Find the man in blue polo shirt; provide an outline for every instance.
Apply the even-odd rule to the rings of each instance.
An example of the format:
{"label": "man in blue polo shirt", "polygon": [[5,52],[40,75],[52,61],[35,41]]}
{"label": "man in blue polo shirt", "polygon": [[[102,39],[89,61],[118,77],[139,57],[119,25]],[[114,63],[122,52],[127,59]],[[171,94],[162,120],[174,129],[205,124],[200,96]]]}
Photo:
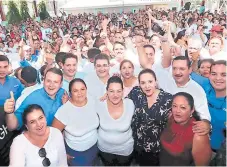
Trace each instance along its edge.
{"label": "man in blue polo shirt", "polygon": [[195,73],[191,75],[191,78],[201,85],[203,88],[206,94],[208,102],[209,110],[211,117],[212,132],[211,137],[211,146],[214,152],[215,152],[220,148],[222,143],[224,140],[224,134],[223,132],[226,128],[226,111],[227,113],[226,106],[226,61],[222,60],[221,60],[214,62],[211,67],[211,73],[209,79],[203,78],[199,75]]}
{"label": "man in blue polo shirt", "polygon": [[20,96],[23,89],[23,86],[19,80],[13,77],[8,76],[9,66],[9,59],[5,56],[0,55],[0,106],[3,106],[6,99],[7,100],[10,96],[10,92],[11,90],[14,94],[14,98],[16,99]]}
{"label": "man in blue polo shirt", "polygon": [[21,104],[18,109],[14,112],[15,101],[14,100],[12,96],[12,94],[10,99],[8,99],[4,105],[4,109],[7,115],[6,116],[6,123],[9,130],[13,130],[21,128],[23,124],[22,115],[24,111],[24,110],[27,106],[32,104],[36,104],[40,105],[43,109],[44,110],[47,121],[47,125],[51,125],[55,114],[58,109],[63,103],[62,104],[64,97],[64,91],[61,87],[62,85],[63,75],[60,69],[55,68],[51,68],[46,72],[43,85],[43,88],[38,89],[33,92],[26,97]]}

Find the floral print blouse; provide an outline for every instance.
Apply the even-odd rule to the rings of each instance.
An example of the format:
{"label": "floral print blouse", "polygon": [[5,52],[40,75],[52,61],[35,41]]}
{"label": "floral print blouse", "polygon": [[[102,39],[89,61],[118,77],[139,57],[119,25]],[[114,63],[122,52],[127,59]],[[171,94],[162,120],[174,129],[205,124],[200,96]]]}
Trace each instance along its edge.
{"label": "floral print blouse", "polygon": [[172,99],[172,95],[160,89],[160,92],[157,98],[155,103],[150,107],[152,108],[148,108],[148,104],[146,96],[142,91],[140,87],[136,85],[132,90],[127,97],[133,100],[135,107],[135,112],[132,121],[132,125],[133,135],[135,143],[134,146],[136,151],[142,151],[155,153],[159,153],[161,149],[160,144],[160,138],[161,134],[167,123],[168,119],[169,113],[171,110]]}

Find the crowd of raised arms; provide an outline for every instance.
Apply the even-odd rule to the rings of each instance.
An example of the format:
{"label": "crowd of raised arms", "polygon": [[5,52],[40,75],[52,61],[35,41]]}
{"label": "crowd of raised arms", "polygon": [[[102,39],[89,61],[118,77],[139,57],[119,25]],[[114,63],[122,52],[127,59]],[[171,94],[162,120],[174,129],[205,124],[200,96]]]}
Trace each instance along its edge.
{"label": "crowd of raised arms", "polygon": [[147,166],[188,166],[192,165],[201,166],[226,166],[225,136],[226,122],[226,80],[227,40],[226,17],[225,13],[212,12],[186,11],[140,9],[134,12],[110,13],[105,14],[101,13],[95,14],[88,13],[51,18],[40,22],[28,19],[17,25],[0,26],[0,158],[0,165],[21,166]]}

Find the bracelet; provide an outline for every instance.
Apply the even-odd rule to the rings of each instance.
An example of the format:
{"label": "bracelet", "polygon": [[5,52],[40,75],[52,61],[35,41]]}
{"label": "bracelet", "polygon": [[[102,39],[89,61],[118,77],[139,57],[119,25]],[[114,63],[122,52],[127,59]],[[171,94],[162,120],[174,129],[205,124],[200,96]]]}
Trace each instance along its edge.
{"label": "bracelet", "polygon": [[7,115],[14,113],[14,111],[9,113],[5,112]]}

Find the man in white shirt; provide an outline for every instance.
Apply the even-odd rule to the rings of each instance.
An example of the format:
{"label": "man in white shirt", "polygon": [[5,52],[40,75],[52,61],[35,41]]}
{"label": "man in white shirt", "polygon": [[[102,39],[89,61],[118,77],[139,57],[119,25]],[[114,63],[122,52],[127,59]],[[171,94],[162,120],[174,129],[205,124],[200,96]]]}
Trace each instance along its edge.
{"label": "man in white shirt", "polygon": [[158,79],[159,85],[162,89],[172,94],[174,94],[180,92],[186,92],[192,95],[195,100],[195,108],[196,110],[199,114],[201,118],[210,121],[211,119],[208,108],[207,102],[206,95],[204,91],[200,85],[199,85],[189,77],[192,71],[191,64],[188,58],[184,56],[179,56],[175,58],[174,59],[172,63],[172,75],[167,71],[161,70],[157,70],[155,71]]}
{"label": "man in white shirt", "polygon": [[92,73],[87,75],[84,80],[87,86],[88,94],[94,97],[92,98],[99,99],[106,93],[106,85],[108,80],[110,76],[109,72],[110,68],[110,64],[109,59],[107,55],[101,53],[95,57],[94,64],[95,69],[96,73]]}
{"label": "man in white shirt", "polygon": [[206,44],[208,40],[207,39],[206,35],[204,33],[204,29],[203,25],[199,25],[196,32],[194,33],[192,37],[196,38],[202,41],[203,48],[204,47],[205,47]]}
{"label": "man in white shirt", "polygon": [[192,60],[192,58],[194,55],[194,53],[199,52],[199,58],[200,60],[204,59],[208,59],[211,58],[210,55],[209,51],[207,49],[203,48],[203,45],[201,40],[194,36],[188,39],[188,49],[187,47],[188,56],[189,60]]}
{"label": "man in white shirt", "polygon": [[[152,21],[156,22],[159,26],[163,28],[164,25],[167,24],[168,20],[168,13],[164,12],[161,13],[161,20],[157,20],[156,18],[152,16],[152,11],[151,10],[147,11],[151,13],[151,17],[150,15]],[[175,32],[176,31],[176,27],[174,23],[170,21],[169,21],[171,28],[171,32]]]}
{"label": "man in white shirt", "polygon": [[[161,26],[162,27],[164,22],[168,21],[168,14],[166,12],[162,12],[161,16],[162,20],[158,20],[152,16],[151,19],[155,22],[159,24],[159,26]],[[151,11],[150,10],[150,12],[151,12]]]}
{"label": "man in white shirt", "polygon": [[210,38],[210,31],[213,25],[212,21],[213,17],[213,15],[214,14],[210,13],[208,15],[208,20],[206,19],[204,23],[204,32],[207,37],[208,41]]}
{"label": "man in white shirt", "polygon": [[[204,121],[200,121],[196,122],[193,131],[202,135],[207,134],[209,133],[210,127],[210,123],[211,119],[208,108],[207,102],[206,95],[204,91],[200,85],[199,85],[189,77],[192,70],[191,66],[189,65],[191,64],[188,58],[184,56],[179,56],[175,58],[174,59],[172,63],[172,74],[167,70],[149,62],[148,57],[147,57],[141,44],[137,44],[137,48],[140,59],[141,66],[144,68],[151,68],[154,70],[157,77],[158,83],[160,88],[161,88],[167,92],[174,94],[180,92],[186,92],[192,95],[195,100],[195,109],[199,114],[200,118]],[[163,55],[162,66],[167,68],[169,67],[172,60],[171,55],[168,48],[168,43],[163,43]],[[136,42],[139,42],[139,38],[138,41]]]}

